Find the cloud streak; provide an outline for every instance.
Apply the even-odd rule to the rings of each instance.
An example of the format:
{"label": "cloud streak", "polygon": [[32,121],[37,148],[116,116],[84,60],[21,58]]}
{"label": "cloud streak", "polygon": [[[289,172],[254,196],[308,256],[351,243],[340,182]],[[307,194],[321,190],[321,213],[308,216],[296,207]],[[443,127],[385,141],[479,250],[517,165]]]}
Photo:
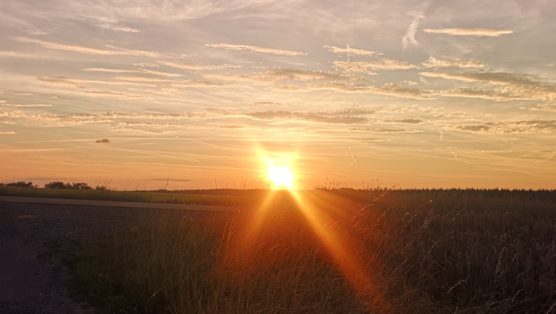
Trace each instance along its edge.
{"label": "cloud streak", "polygon": [[211,48],[216,48],[235,51],[242,51],[256,53],[273,55],[284,56],[303,56],[308,54],[303,52],[288,50],[269,48],[256,46],[246,45],[232,44],[218,43],[216,44],[207,44],[204,46]]}
{"label": "cloud streak", "polygon": [[451,68],[449,67],[458,68],[484,68],[484,64],[478,61],[474,60],[465,60],[457,58],[438,58],[430,56],[427,61],[423,62],[421,65],[427,68]]}
{"label": "cloud streak", "polygon": [[550,134],[556,132],[556,120],[521,120],[523,121],[500,122],[488,122],[483,124],[467,125],[459,126],[456,128],[465,131],[484,133],[513,134],[541,133]]}
{"label": "cloud streak", "polygon": [[556,85],[549,83],[535,80],[527,75],[503,72],[478,72],[456,73],[428,72],[421,72],[420,75],[429,78],[440,78],[448,80],[452,80],[470,83],[481,83],[489,85],[493,88],[489,93],[482,91],[461,89],[460,91],[464,91],[463,96],[472,96],[474,93],[478,98],[493,99],[514,99],[533,100],[556,101]]}
{"label": "cloud streak", "polygon": [[146,57],[155,58],[160,56],[158,53],[149,51],[137,50],[133,50],[117,47],[113,47],[109,49],[96,48],[83,46],[66,44],[51,42],[32,38],[24,37],[15,37],[14,40],[24,43],[29,43],[38,45],[46,49],[63,51],[76,53],[83,54],[107,56],[127,56]]}
{"label": "cloud streak", "polygon": [[374,71],[380,71],[407,70],[416,68],[416,66],[407,62],[393,59],[384,59],[376,61],[337,61],[333,62],[334,66],[341,70],[346,72],[357,73],[361,73],[374,74]]}
{"label": "cloud streak", "polygon": [[485,37],[498,37],[502,35],[512,34],[513,32],[512,30],[504,29],[477,28],[476,28],[427,28],[422,31],[427,33],[436,34],[450,35],[455,36],[462,36]]}
{"label": "cloud streak", "polygon": [[323,48],[327,49],[329,52],[340,55],[357,56],[371,56],[379,54],[381,54],[380,52],[368,50],[353,48],[349,46],[345,48],[343,48],[335,46],[328,45],[324,45]]}
{"label": "cloud streak", "polygon": [[416,46],[420,45],[419,44],[416,38],[416,34],[421,20],[425,17],[422,12],[412,12],[407,15],[413,16],[413,20],[412,21],[409,25],[404,35],[401,40],[403,48],[406,49],[411,45]]}
{"label": "cloud streak", "polygon": [[246,113],[245,115],[253,118],[267,120],[281,119],[282,120],[303,120],[313,122],[321,123],[344,124],[359,124],[367,122],[367,118],[355,115],[348,115],[341,113],[308,112],[275,111],[262,111],[258,112],[254,112]]}
{"label": "cloud streak", "polygon": [[242,67],[239,65],[223,64],[217,65],[202,65],[190,63],[181,63],[170,61],[157,61],[158,64],[178,69],[190,71],[213,71],[229,69],[235,69]]}

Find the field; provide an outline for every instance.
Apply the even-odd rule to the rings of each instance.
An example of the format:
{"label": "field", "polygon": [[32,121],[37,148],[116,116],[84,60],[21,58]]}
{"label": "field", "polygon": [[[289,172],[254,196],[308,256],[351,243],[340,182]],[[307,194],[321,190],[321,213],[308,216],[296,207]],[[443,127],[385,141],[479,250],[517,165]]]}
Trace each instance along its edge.
{"label": "field", "polygon": [[[166,203],[220,206],[225,210],[211,213],[176,209],[151,209],[15,204],[1,204],[3,252],[14,257],[4,261],[3,274],[45,272],[55,279],[42,282],[41,291],[59,291],[41,304],[50,304],[52,311],[72,311],[73,302],[68,296],[64,308],[57,307],[65,285],[69,283],[73,298],[92,305],[101,313],[555,313],[556,307],[556,191],[460,190],[355,190],[347,189],[288,192],[256,190],[168,191],[115,191],[35,189],[0,186],[0,195]],[[28,265],[18,260],[18,250],[35,242],[39,261]],[[20,291],[22,302],[33,298],[24,294],[31,288],[24,282],[3,292]],[[59,278],[57,269],[68,269],[69,278]],[[0,298],[0,310],[10,312],[11,307],[4,308],[5,295]]]}
{"label": "field", "polygon": [[[224,203],[234,200],[242,210],[238,213],[194,214],[177,210],[140,212],[132,219],[84,246],[69,259],[75,293],[97,307],[101,313],[411,313],[555,313],[556,306],[556,191],[454,190],[359,191],[355,190],[332,190],[334,191],[275,192],[270,199],[266,191],[211,191],[212,197]],[[202,199],[208,195],[192,192]]]}

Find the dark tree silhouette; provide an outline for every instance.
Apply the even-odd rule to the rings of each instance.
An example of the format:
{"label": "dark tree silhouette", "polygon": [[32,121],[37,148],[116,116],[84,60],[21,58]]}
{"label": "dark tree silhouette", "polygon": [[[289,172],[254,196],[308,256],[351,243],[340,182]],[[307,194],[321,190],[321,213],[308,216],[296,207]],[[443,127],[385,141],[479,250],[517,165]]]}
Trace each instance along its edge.
{"label": "dark tree silhouette", "polygon": [[45,188],[50,189],[65,189],[84,190],[90,190],[92,189],[88,184],[84,183],[66,183],[59,181],[56,181],[45,184]]}
{"label": "dark tree silhouette", "polygon": [[31,188],[35,187],[32,182],[28,181],[30,182],[22,181],[17,181],[19,182],[15,182],[7,183],[6,186],[17,187]]}

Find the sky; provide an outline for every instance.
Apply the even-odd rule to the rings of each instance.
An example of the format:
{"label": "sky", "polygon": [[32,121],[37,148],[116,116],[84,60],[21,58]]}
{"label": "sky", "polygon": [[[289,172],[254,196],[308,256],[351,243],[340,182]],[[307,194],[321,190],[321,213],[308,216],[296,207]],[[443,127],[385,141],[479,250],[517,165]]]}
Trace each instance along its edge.
{"label": "sky", "polygon": [[265,186],[260,155],[291,157],[299,187],[405,187],[556,188],[556,20],[556,1],[436,1],[222,0],[218,1],[136,0],[2,0],[0,8],[0,181],[29,180],[39,184],[55,180],[80,181],[122,189],[253,188]]}

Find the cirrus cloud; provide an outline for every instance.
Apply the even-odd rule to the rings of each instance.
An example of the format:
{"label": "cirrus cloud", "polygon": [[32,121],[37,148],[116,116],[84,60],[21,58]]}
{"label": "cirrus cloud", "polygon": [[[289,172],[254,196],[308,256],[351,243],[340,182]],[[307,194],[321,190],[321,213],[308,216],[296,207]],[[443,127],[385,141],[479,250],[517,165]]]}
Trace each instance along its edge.
{"label": "cirrus cloud", "polygon": [[497,37],[502,35],[511,34],[513,33],[513,30],[503,29],[478,28],[477,28],[428,28],[423,30],[424,32],[434,34],[441,34],[457,36],[464,36],[487,37]]}
{"label": "cirrus cloud", "polygon": [[271,48],[256,46],[248,45],[232,44],[219,43],[215,44],[207,44],[204,46],[211,48],[218,48],[227,50],[238,51],[243,51],[257,53],[274,55],[285,56],[300,56],[307,55],[307,53],[303,52],[288,50]]}

